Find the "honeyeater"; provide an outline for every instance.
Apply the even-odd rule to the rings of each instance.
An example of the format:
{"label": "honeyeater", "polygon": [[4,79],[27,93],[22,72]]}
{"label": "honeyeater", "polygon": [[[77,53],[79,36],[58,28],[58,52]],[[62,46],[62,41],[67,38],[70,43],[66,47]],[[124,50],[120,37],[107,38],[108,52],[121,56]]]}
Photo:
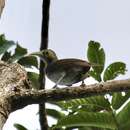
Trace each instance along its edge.
{"label": "honeyeater", "polygon": [[53,87],[57,87],[57,85],[62,85],[71,86],[73,84],[77,83],[81,81],[83,82],[88,76],[88,71],[90,70],[91,66],[91,64],[84,60],[73,58],[62,59],[58,59],[57,55],[56,54],[53,50],[49,49],[45,49],[45,50],[37,52],[32,53],[31,55],[35,55],[40,57],[45,63],[45,68],[46,74],[49,79],[55,83],[55,86]]}

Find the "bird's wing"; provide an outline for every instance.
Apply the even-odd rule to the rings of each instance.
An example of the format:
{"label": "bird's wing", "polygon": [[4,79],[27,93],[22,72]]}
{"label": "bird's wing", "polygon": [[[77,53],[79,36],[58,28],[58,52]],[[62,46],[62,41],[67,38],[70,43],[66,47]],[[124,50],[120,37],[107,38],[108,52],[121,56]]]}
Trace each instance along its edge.
{"label": "bird's wing", "polygon": [[47,70],[47,72],[49,68],[49,71],[54,72],[58,70],[59,73],[60,71],[60,73],[64,71],[69,72],[67,73],[72,72],[72,73],[75,72],[75,73],[78,72],[76,73],[83,72],[88,72],[91,66],[90,65],[87,61],[85,61],[78,59],[62,59],[64,60],[60,59],[62,60],[58,60],[55,62],[51,64],[53,65],[49,65]]}
{"label": "bird's wing", "polygon": [[49,65],[48,66],[46,70],[46,73],[49,75],[56,74],[54,73],[59,73],[59,75],[64,72],[69,73],[84,73],[88,72],[91,66],[90,65],[87,61],[85,61],[78,59],[60,59],[62,60],[58,60]]}
{"label": "bird's wing", "polygon": [[76,66],[79,67],[77,66],[84,67],[91,67],[91,66],[87,61],[78,59],[60,59],[62,60],[58,60],[54,63],[56,64],[72,67],[70,66],[74,67],[72,66]]}

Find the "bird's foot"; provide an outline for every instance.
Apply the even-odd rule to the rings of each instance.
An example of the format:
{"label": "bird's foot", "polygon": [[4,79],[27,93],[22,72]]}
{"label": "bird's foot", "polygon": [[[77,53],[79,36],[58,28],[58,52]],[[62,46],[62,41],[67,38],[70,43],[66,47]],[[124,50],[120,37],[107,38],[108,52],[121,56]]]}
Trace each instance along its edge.
{"label": "bird's foot", "polygon": [[80,86],[82,87],[85,87],[86,86],[84,81],[83,80]]}
{"label": "bird's foot", "polygon": [[72,85],[67,85],[67,87],[71,87],[73,85],[71,84]]}

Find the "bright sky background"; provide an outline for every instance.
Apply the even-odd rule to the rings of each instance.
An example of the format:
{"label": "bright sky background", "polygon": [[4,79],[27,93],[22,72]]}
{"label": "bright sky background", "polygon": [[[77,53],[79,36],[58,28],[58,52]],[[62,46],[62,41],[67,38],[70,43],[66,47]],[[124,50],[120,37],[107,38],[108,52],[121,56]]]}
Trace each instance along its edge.
{"label": "bright sky background", "polygon": [[[129,4],[130,6],[130,0],[70,0],[52,0],[51,4],[50,23],[50,33],[49,48],[54,49],[59,57],[62,58],[72,57],[86,59],[86,51],[87,45],[90,40],[94,40],[100,42],[106,53],[106,65],[107,65],[115,61],[124,61],[127,65],[127,69],[130,70],[130,62],[129,58],[130,50],[130,9]],[[42,0],[7,0],[5,8],[2,16],[0,20],[0,34],[3,33],[5,34],[7,38],[12,40],[17,41],[24,47],[28,48],[30,52],[38,50],[40,45],[41,16],[41,12]],[[35,130],[40,127],[38,127],[38,123],[37,116],[35,116],[37,112],[37,106],[31,107],[29,106],[24,109],[24,111],[20,110],[12,114],[6,124],[4,130],[15,130],[12,123],[20,123],[24,125],[31,130]],[[126,75],[120,78],[128,78],[130,74],[129,70]]]}

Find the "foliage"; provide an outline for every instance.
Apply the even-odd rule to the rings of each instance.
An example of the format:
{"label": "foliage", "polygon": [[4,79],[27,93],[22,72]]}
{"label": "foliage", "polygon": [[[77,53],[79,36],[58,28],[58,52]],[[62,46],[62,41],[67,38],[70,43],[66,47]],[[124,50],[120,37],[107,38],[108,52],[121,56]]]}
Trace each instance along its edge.
{"label": "foliage", "polygon": [[18,130],[29,130],[23,126],[24,125],[18,124],[14,124],[14,127]]}
{"label": "foliage", "polygon": [[79,127],[83,126],[87,126],[91,127],[92,126],[102,128],[118,129],[117,128],[116,123],[114,118],[112,114],[113,113],[107,112],[100,113],[98,112],[77,112],[76,114],[72,114],[65,117],[59,120],[56,126],[54,127],[58,127],[56,128],[64,126],[69,127],[73,127],[77,126],[77,127],[81,126]]}
{"label": "foliage", "polygon": [[[51,109],[47,108],[47,115],[53,117],[56,121],[57,119],[57,123],[51,126],[50,129],[59,130],[74,130],[72,129],[76,128],[79,130],[129,130],[130,126],[129,115],[130,117],[130,101],[129,103],[130,92],[128,91],[129,92],[117,93],[111,93],[106,95],[100,96],[95,96],[87,98],[77,99],[69,100],[71,101],[51,102],[51,104],[52,104],[59,107],[60,109],[61,110],[57,110],[55,107]],[[106,67],[105,66],[105,59],[106,59],[104,50],[101,46],[99,42],[91,41],[90,41],[88,45],[87,52],[87,58],[90,63],[92,66],[90,72],[89,70],[89,75],[94,78],[97,82],[101,82],[115,79],[120,75],[124,75],[126,71],[126,65],[124,62],[118,61],[112,63]],[[28,76],[32,84],[35,89],[38,89],[39,85],[38,79],[39,75],[38,73],[34,72],[34,68],[38,70],[39,68],[39,64],[38,59],[34,56],[28,54],[28,50],[27,49],[22,47],[17,43],[13,41],[7,40],[6,39],[4,35],[0,35],[0,50],[1,60],[5,61],[9,63],[16,62],[22,65],[26,68],[31,68],[28,70],[32,69],[30,70],[32,71],[28,71]],[[14,127],[18,129],[16,130],[27,130],[25,127],[19,124],[15,124]],[[16,48],[12,48],[12,47],[12,46]],[[126,105],[123,104],[126,103]]]}
{"label": "foliage", "polygon": [[103,81],[104,80],[105,81],[115,79],[118,75],[123,74],[124,74],[126,70],[126,66],[125,63],[121,62],[115,62],[111,64],[106,68],[106,69],[104,73]]}
{"label": "foliage", "polygon": [[102,72],[104,68],[105,60],[105,54],[104,49],[100,47],[100,43],[92,41],[90,41],[88,45],[87,56],[90,63],[92,64],[94,64],[92,63],[97,64],[101,66],[94,66],[93,68],[93,72],[100,76],[100,75]]}

